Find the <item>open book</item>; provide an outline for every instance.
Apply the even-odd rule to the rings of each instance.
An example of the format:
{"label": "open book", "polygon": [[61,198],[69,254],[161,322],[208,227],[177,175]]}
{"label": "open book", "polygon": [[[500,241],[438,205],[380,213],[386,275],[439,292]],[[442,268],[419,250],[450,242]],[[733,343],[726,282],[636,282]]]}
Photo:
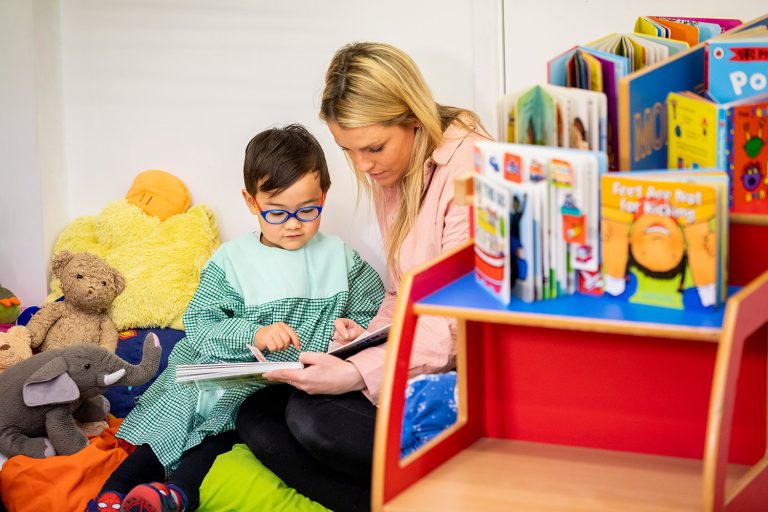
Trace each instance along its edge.
{"label": "open book", "polygon": [[[204,364],[190,365],[179,365],[176,369],[176,382],[190,385],[202,390],[241,387],[257,384],[275,384],[280,382],[266,380],[262,374],[272,371],[286,369],[301,369],[305,366],[299,362],[257,362]],[[381,344],[387,341],[390,326],[388,325],[369,333],[367,332],[350,342],[330,350],[329,354],[345,359],[364,349]]]}
{"label": "open book", "polygon": [[366,332],[349,342],[332,349],[328,353],[342,359],[346,359],[363,350],[371,347],[385,343],[387,341],[390,328],[389,324],[371,332]]}
{"label": "open book", "polygon": [[214,364],[180,365],[176,368],[176,382],[190,385],[202,389],[218,389],[236,387],[243,387],[256,384],[273,384],[277,382],[265,380],[263,374],[272,371],[286,369],[301,369],[305,366],[299,362],[248,362],[246,363],[220,363]]}

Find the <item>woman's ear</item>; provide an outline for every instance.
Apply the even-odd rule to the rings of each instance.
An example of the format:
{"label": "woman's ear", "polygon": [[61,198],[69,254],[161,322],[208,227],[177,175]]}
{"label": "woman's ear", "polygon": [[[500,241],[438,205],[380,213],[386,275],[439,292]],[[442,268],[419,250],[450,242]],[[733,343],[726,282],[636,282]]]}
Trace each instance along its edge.
{"label": "woman's ear", "polygon": [[250,212],[254,215],[259,215],[260,212],[253,198],[246,189],[242,189],[241,193],[246,204]]}

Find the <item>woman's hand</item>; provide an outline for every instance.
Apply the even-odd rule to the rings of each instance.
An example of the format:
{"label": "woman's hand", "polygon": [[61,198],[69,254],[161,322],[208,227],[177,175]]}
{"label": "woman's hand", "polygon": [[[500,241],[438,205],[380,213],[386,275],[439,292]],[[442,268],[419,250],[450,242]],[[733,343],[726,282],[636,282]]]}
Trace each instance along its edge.
{"label": "woman's hand", "polygon": [[267,326],[261,327],[254,336],[253,345],[260,350],[278,351],[287,349],[291,344],[300,351],[300,345],[298,335],[290,326],[283,322],[278,322]]}
{"label": "woman's hand", "polygon": [[351,319],[343,318],[337,318],[334,322],[334,332],[332,337],[335,342],[346,343],[358,337],[366,330]]}
{"label": "woman's hand", "polygon": [[271,381],[285,382],[310,394],[322,394],[335,395],[365,389],[364,381],[358,370],[353,364],[326,353],[316,352],[302,352],[299,359],[306,367],[300,370],[277,370],[263,374],[265,378]]}

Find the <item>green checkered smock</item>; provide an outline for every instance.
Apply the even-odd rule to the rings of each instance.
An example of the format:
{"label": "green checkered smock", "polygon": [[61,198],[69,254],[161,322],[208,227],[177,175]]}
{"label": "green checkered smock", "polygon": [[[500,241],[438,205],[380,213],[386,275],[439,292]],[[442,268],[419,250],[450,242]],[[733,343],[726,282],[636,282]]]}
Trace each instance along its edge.
{"label": "green checkered smock", "polygon": [[[234,420],[239,406],[259,385],[219,391],[212,406],[199,407],[212,397],[190,386],[175,383],[175,368],[181,364],[254,361],[246,346],[260,327],[283,321],[297,331],[302,351],[327,351],[335,318],[351,318],[365,328],[376,313],[383,298],[384,290],[379,274],[338,237],[318,234],[301,249],[291,251],[262,245],[257,233],[224,243],[209,260],[201,274],[201,282],[183,317],[186,336],[178,342],[169,357],[168,366],[142,396],[121,425],[117,436],[133,444],[149,444],[168,473],[176,468],[183,452],[197,445],[207,436],[234,429]],[[292,346],[283,351],[264,354],[269,361],[297,361],[299,352]]]}

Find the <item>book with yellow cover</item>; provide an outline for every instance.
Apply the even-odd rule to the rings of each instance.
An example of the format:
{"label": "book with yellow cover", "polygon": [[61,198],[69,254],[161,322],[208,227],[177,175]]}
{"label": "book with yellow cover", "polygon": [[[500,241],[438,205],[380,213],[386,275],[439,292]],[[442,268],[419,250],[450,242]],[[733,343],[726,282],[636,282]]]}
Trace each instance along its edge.
{"label": "book with yellow cover", "polygon": [[726,293],[727,231],[727,173],[719,171],[665,171],[610,174],[602,177],[601,196],[602,263],[605,295],[636,303],[680,309],[697,309],[720,306],[724,301]]}
{"label": "book with yellow cover", "polygon": [[667,102],[669,142],[668,153],[668,167],[680,169],[715,168],[728,171],[730,179],[729,204],[732,213],[768,214],[768,126],[768,95],[764,94],[728,103],[718,103],[690,92],[669,93]]}

